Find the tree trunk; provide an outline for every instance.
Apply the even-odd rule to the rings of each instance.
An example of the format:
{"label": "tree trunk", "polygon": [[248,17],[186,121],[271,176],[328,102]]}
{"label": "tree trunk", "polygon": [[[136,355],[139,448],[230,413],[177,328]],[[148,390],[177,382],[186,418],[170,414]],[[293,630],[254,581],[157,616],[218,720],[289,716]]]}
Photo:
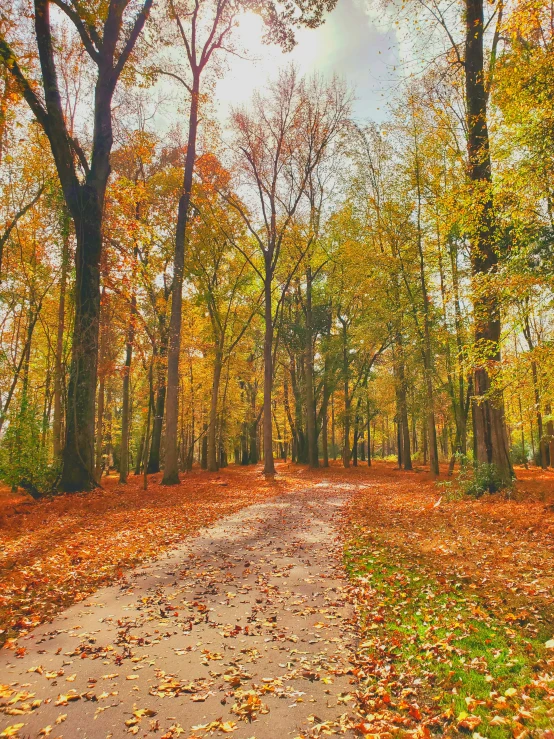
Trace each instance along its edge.
{"label": "tree trunk", "polygon": [[264,395],[263,418],[264,464],[264,474],[271,475],[275,474],[273,454],[273,435],[271,409],[273,374],[273,326],[272,303],[272,278],[271,265],[266,254],[266,269],[264,285],[265,299],[264,311],[265,317],[264,350]]}
{"label": "tree trunk", "polygon": [[246,466],[249,464],[249,459],[248,436],[248,430],[249,426],[247,422],[242,423],[242,431],[240,440],[241,442],[241,465]]}
{"label": "tree trunk", "polygon": [[329,467],[328,440],[328,409],[326,406],[323,413],[322,424],[322,454],[323,458],[322,465],[325,469]]}
{"label": "tree trunk", "polygon": [[60,458],[62,451],[62,403],[64,380],[63,349],[63,342],[65,326],[65,305],[67,278],[69,258],[69,229],[68,216],[64,215],[63,230],[62,260],[60,282],[60,295],[58,309],[58,318],[55,360],[53,427],[53,453],[55,461]]}
{"label": "tree trunk", "polygon": [[[102,366],[98,384],[98,396],[96,414],[95,456],[95,479],[100,484],[103,468],[102,462],[103,440],[104,405],[105,399],[105,374]],[[100,322],[99,357],[101,365],[104,363],[106,350],[106,318],[105,313],[106,307],[104,307]],[[101,302],[104,303],[105,295],[105,287],[102,287],[102,293]]]}
{"label": "tree trunk", "polygon": [[334,397],[334,393],[332,393],[331,398],[331,441],[332,449],[333,459],[335,462],[337,457],[336,432],[335,418]]}
{"label": "tree trunk", "polygon": [[148,406],[146,424],[144,439],[144,453],[143,476],[143,489],[146,490],[148,486],[148,467],[147,462],[149,454],[150,427],[153,402],[153,362],[151,361],[149,369],[149,379]]}
{"label": "tree trunk", "polygon": [[315,468],[319,467],[317,436],[316,411],[314,392],[314,368],[313,345],[312,310],[312,277],[311,268],[309,266],[306,274],[306,343],[305,352],[306,370],[305,374],[307,422],[306,420],[308,447],[308,461],[311,468]]}
{"label": "tree trunk", "polygon": [[108,476],[113,465],[113,390],[112,383],[108,382],[106,389],[106,395],[104,407],[105,425],[105,453],[106,457],[104,467],[104,472]]}
{"label": "tree trunk", "polygon": [[397,405],[397,414],[396,418],[397,424],[396,434],[397,440],[397,455],[398,469],[401,470],[403,462],[403,443],[402,424],[399,412],[398,403]]}
{"label": "tree trunk", "polygon": [[465,400],[466,390],[464,386],[464,338],[462,334],[462,329],[463,321],[461,308],[457,254],[452,240],[449,245],[449,250],[451,266],[453,289],[454,292],[455,324],[457,355],[458,369],[458,399],[456,405],[456,421],[458,441],[458,449],[463,456],[467,455],[467,424],[469,412],[469,405]]}
{"label": "tree trunk", "polygon": [[346,322],[342,320],[343,348],[343,369],[344,403],[344,423],[343,450],[342,454],[343,466],[347,469],[350,465],[350,405],[349,382],[349,368],[347,338],[347,329]]}
{"label": "tree trunk", "polygon": [[214,472],[218,470],[217,455],[217,413],[220,381],[223,361],[222,348],[217,344],[215,352],[213,374],[211,399],[207,446],[207,470]]}
{"label": "tree trunk", "polygon": [[248,464],[258,464],[259,460],[258,443],[258,417],[256,411],[256,391],[251,387],[251,419],[248,425],[248,442],[249,446],[248,451]]}
{"label": "tree trunk", "polygon": [[554,421],[550,417],[552,413],[552,409],[550,404],[547,404],[545,408],[545,413],[549,418],[546,424],[547,436],[546,440],[548,452],[549,462],[550,467],[554,467]]}
{"label": "tree trunk", "polygon": [[129,324],[127,335],[126,350],[126,356],[124,368],[122,396],[123,394],[121,429],[120,466],[120,474],[119,483],[126,483],[129,469],[129,442],[130,420],[130,376],[134,337],[135,330],[136,300],[135,294],[131,301],[131,306]]}
{"label": "tree trunk", "polygon": [[[323,467],[329,467],[329,401],[331,397],[329,378],[329,364],[330,366],[329,352],[325,350],[323,387],[323,396],[320,410],[321,418],[322,444]],[[329,339],[331,330],[332,314],[331,306],[329,308],[328,319],[326,331],[326,338]]]}
{"label": "tree trunk", "polygon": [[[430,471],[433,476],[439,476],[439,465],[437,439],[434,410],[433,372],[433,352],[431,340],[431,319],[429,310],[430,302],[427,286],[427,280],[425,272],[425,260],[423,246],[421,219],[422,183],[421,185],[419,154],[417,133],[415,129],[414,133],[417,197],[417,243],[419,258],[419,271],[420,283],[423,306],[423,342],[422,351],[426,396],[426,413],[428,434]],[[409,433],[407,437],[409,445]]]}
{"label": "tree trunk", "polygon": [[141,471],[144,454],[145,442],[145,426],[141,433],[135,464],[134,476],[140,475]]}
{"label": "tree trunk", "polygon": [[196,73],[193,78],[189,122],[188,143],[186,152],[183,189],[179,202],[175,242],[174,265],[171,311],[169,327],[169,337],[167,371],[167,397],[165,442],[166,448],[164,473],[162,484],[171,485],[179,483],[178,457],[179,386],[179,365],[181,338],[182,308],[182,294],[186,235],[195,161],[198,120],[199,92],[199,77]]}
{"label": "tree trunk", "polygon": [[66,420],[66,433],[60,489],[65,492],[74,492],[93,489],[96,485],[94,445],[95,429],[95,398],[97,379],[99,322],[100,312],[100,260],[102,244],[102,218],[103,204],[96,190],[86,184],[80,191],[81,217],[74,217],[76,236],[76,255],[75,310],[71,366],[67,397]]}
{"label": "tree trunk", "polygon": [[372,464],[372,448],[371,419],[369,404],[369,398],[368,400],[368,406],[367,411],[368,409],[367,422],[367,464],[369,468]]}
{"label": "tree trunk", "polygon": [[543,420],[541,409],[541,401],[537,365],[534,359],[531,363],[533,383],[536,417],[538,431],[540,464],[542,469],[547,469],[548,465],[548,445],[547,441],[544,437]]}
{"label": "tree trunk", "polygon": [[358,462],[359,428],[359,418],[358,414],[356,414],[354,422],[353,438],[352,453],[352,463],[354,467],[358,467]]}
{"label": "tree trunk", "polygon": [[[467,120],[467,140],[469,177],[475,188],[478,223],[476,233],[472,235],[471,254],[472,271],[474,276],[487,275],[496,271],[498,260],[495,248],[491,166],[487,117],[487,96],[485,82],[483,39],[484,29],[483,0],[465,0],[466,8],[465,75]],[[503,484],[509,484],[513,476],[513,470],[510,459],[502,396],[499,392],[491,393],[491,384],[488,366],[491,359],[497,366],[500,362],[500,310],[497,297],[493,289],[479,286],[474,295],[474,335],[476,346],[486,350],[488,361],[474,369],[474,394],[473,407],[476,459],[477,463],[493,464]]]}
{"label": "tree trunk", "polygon": [[24,347],[4,404],[1,410],[0,417],[0,432],[6,418],[17,384],[22,367],[27,358],[34,329],[40,313],[41,306],[39,305],[30,317],[28,326],[26,343]]}
{"label": "tree trunk", "polygon": [[165,359],[167,356],[167,346],[162,342],[158,358],[159,364],[157,375],[157,384],[155,406],[155,410],[152,430],[148,463],[148,473],[152,474],[160,471],[161,445],[164,415],[165,411],[166,389],[166,374]]}
{"label": "tree trunk", "polygon": [[201,446],[200,466],[202,470],[208,470],[208,436],[207,434],[208,430],[206,424],[204,424],[204,432],[202,437]]}
{"label": "tree trunk", "polygon": [[404,358],[402,337],[400,333],[396,336],[396,342],[398,350],[397,364],[398,384],[398,412],[402,451],[402,463],[405,470],[413,470],[412,464],[410,447],[411,447],[407,406],[407,386],[405,372]]}
{"label": "tree trunk", "polygon": [[432,476],[439,476],[439,465],[437,439],[434,409],[434,401],[432,380],[430,372],[426,372],[425,384],[426,388],[426,399],[427,409],[426,413],[427,433],[427,438],[429,446],[429,463]]}
{"label": "tree trunk", "polygon": [[104,375],[102,374],[99,381],[96,426],[96,436],[95,471],[95,478],[100,484],[103,468],[102,460],[103,440],[103,424],[104,410],[105,384]]}

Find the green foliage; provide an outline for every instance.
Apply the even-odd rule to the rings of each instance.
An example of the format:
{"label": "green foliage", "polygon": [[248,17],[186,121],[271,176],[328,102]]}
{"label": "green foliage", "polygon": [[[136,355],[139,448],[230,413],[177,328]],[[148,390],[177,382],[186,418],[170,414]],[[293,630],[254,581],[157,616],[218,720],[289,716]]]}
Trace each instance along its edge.
{"label": "green foliage", "polygon": [[24,402],[18,412],[12,416],[0,447],[0,479],[5,483],[13,487],[22,487],[34,497],[40,497],[53,491],[58,475],[58,465],[49,463],[48,450],[42,439],[42,418],[36,406]]}
{"label": "green foliage", "polygon": [[[447,735],[463,735],[459,724],[471,713],[482,721],[477,735],[493,739],[510,739],[513,735],[509,721],[500,723],[493,718],[504,707],[514,713],[523,693],[532,708],[530,729],[535,730],[550,726],[549,703],[541,692],[533,687],[537,666],[544,657],[544,641],[551,633],[546,628],[538,634],[526,633],[511,625],[507,627],[502,614],[492,611],[488,600],[456,578],[438,573],[422,562],[407,557],[387,539],[361,533],[351,540],[345,550],[345,560],[350,579],[371,593],[370,598],[359,603],[362,638],[359,649],[373,663],[379,664],[385,654],[393,658],[397,673],[410,678],[413,685],[432,686],[432,692],[426,696],[449,723]],[[494,708],[491,698],[496,697],[499,702]]]}
{"label": "green foliage", "polygon": [[457,480],[458,486],[463,495],[471,497],[478,498],[488,492],[492,493],[497,492],[505,488],[502,478],[494,464],[483,464],[471,465],[463,464],[460,470]]}
{"label": "green foliage", "polygon": [[510,457],[513,463],[517,465],[527,464],[529,460],[529,449],[526,445],[523,449],[521,442],[517,442],[512,445],[510,452]]}

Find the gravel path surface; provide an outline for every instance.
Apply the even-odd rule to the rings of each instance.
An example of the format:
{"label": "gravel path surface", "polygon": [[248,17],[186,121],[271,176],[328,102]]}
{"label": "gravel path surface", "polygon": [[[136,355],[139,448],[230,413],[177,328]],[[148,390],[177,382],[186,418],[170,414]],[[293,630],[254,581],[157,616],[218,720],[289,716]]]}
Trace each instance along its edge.
{"label": "gravel path surface", "polygon": [[14,736],[70,739],[138,736],[164,739],[229,735],[237,739],[266,739],[339,735],[353,737],[346,724],[354,703],[348,691],[355,691],[349,658],[355,642],[353,615],[347,601],[338,526],[341,508],[353,485],[332,485],[322,482],[309,489],[240,510],[160,559],[127,574],[122,584],[102,589],[18,642],[28,650],[21,659],[5,649],[0,654],[0,731],[22,723]]}

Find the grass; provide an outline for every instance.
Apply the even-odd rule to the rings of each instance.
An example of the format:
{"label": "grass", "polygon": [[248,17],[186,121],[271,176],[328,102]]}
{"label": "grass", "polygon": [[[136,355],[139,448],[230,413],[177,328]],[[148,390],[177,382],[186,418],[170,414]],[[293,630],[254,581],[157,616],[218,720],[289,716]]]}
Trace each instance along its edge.
{"label": "grass", "polygon": [[542,730],[554,726],[554,676],[548,674],[547,654],[543,643],[551,636],[545,629],[526,629],[525,624],[502,620],[489,611],[483,599],[465,583],[444,577],[422,562],[407,560],[406,555],[377,537],[364,534],[352,539],[346,547],[345,554],[349,576],[368,593],[359,607],[363,641],[361,645],[362,658],[374,663],[378,659],[389,659],[396,674],[409,674],[420,701],[441,711],[442,729],[452,733],[461,732],[498,739],[512,737],[542,736]]}

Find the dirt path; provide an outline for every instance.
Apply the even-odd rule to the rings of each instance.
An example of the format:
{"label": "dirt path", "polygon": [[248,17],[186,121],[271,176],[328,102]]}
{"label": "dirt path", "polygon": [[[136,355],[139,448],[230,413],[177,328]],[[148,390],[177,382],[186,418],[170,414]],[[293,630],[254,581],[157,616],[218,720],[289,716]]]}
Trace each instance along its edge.
{"label": "dirt path", "polygon": [[355,640],[352,614],[347,604],[338,533],[339,513],[355,484],[326,484],[323,480],[302,492],[248,507],[201,532],[200,537],[130,574],[124,584],[103,588],[18,642],[27,649],[21,658],[6,650],[0,652],[1,697],[13,715],[1,715],[0,730],[22,723],[17,737],[101,738],[126,736],[201,737],[228,733],[237,739],[318,736],[329,728],[341,733],[351,704],[352,677],[349,659]]}

